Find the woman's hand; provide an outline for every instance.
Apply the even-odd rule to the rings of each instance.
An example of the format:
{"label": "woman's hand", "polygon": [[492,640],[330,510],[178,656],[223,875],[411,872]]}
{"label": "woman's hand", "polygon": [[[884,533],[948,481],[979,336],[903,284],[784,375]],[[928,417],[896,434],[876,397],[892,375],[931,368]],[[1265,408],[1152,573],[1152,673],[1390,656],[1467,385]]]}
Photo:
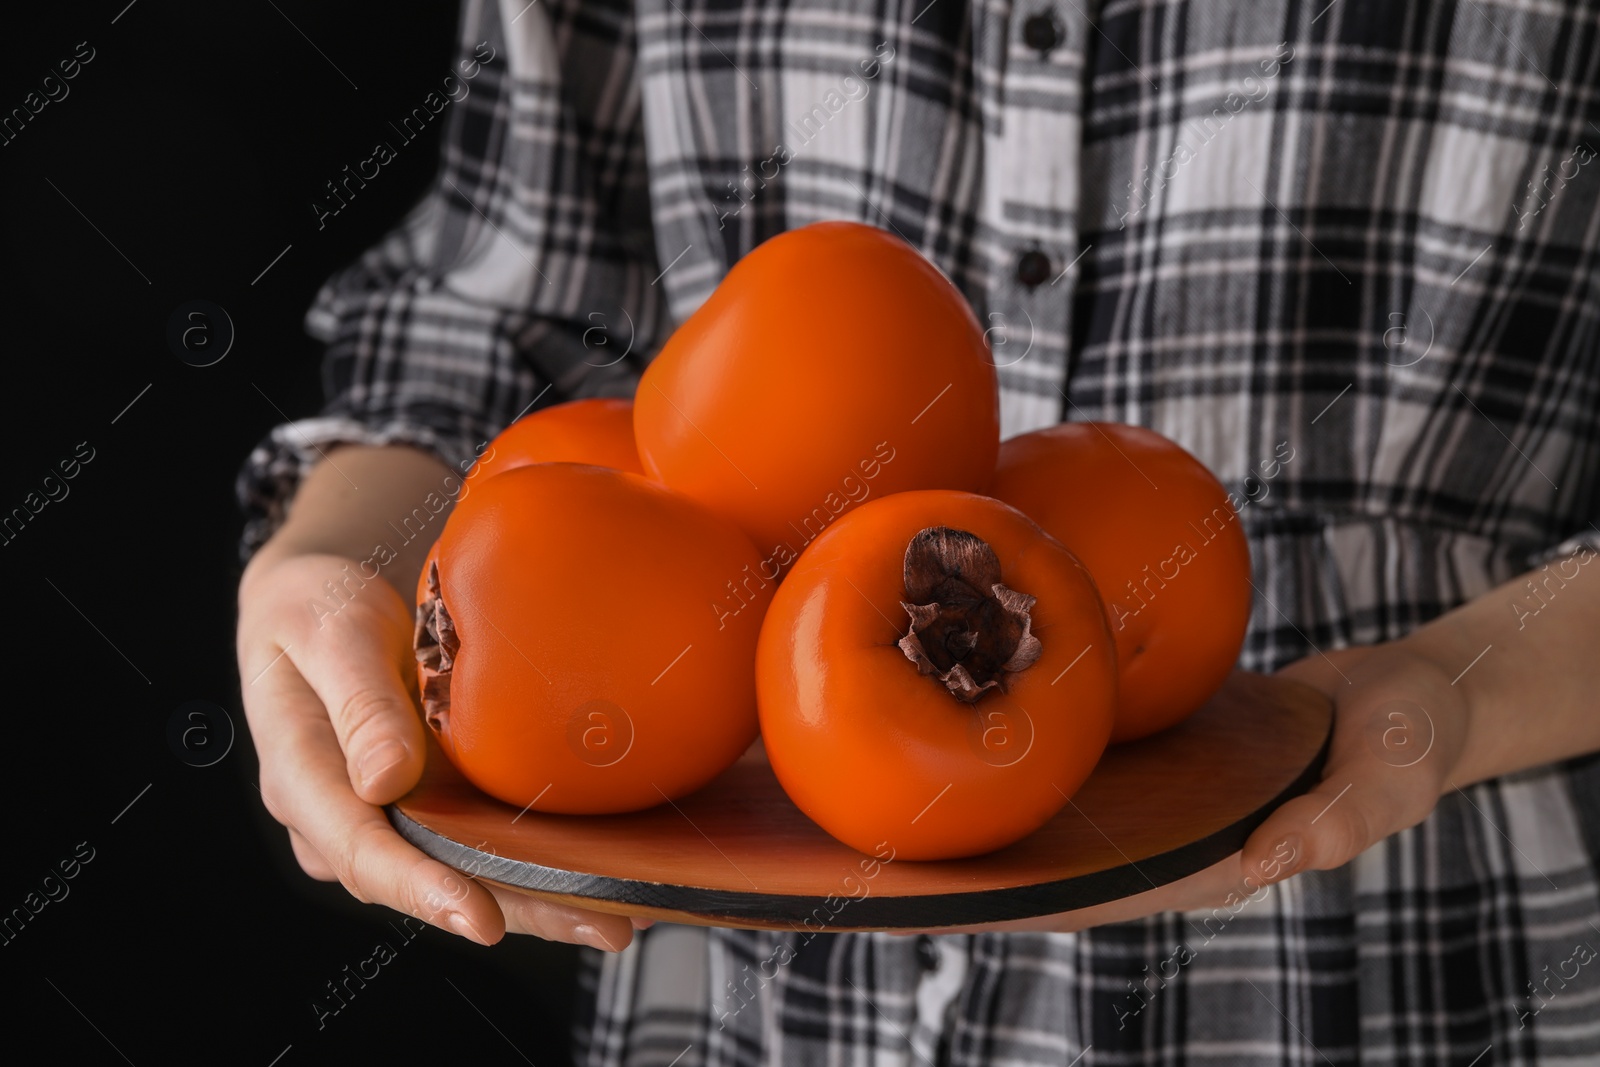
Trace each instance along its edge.
{"label": "woman's hand", "polygon": [[406,514],[420,473],[435,479],[447,469],[409,449],[367,449],[336,452],[340,475],[320,465],[300,493],[290,523],[253,558],[240,582],[237,650],[246,715],[260,761],[262,798],[270,814],[287,828],[299,865],[315,879],[339,882],[360,901],[383,904],[486,945],[510,931],[619,951],[632,939],[630,919],[555,904],[480,883],[417,851],[392,828],[381,809],[417,784],[425,760],[425,735],[413,695],[412,614],[396,586],[414,581],[424,540],[373,577],[350,555],[307,548],[340,539],[328,533],[342,523],[348,540],[354,500],[343,479],[362,486],[363,503],[379,515]]}
{"label": "woman's hand", "polygon": [[975,930],[1074,930],[1166,912],[1227,906],[1231,913],[1270,885],[1303,870],[1336,868],[1385,838],[1424,820],[1442,795],[1460,787],[1600,750],[1600,716],[1594,715],[1595,693],[1600,691],[1600,570],[1590,566],[1600,555],[1582,544],[1571,554],[1505,582],[1392,643],[1311,655],[1285,668],[1281,675],[1310,684],[1335,701],[1335,727],[1329,759],[1317,788],[1280,806],[1250,837],[1241,852],[1185,879],[1104,905],[1017,922],[961,928]]}
{"label": "woman's hand", "polygon": [[1415,643],[1404,639],[1377,646],[1309,656],[1285,668],[1280,675],[1312,685],[1335,702],[1334,736],[1322,780],[1313,790],[1282,805],[1250,836],[1241,853],[1241,873],[1259,872],[1258,884],[1270,884],[1304,870],[1337,868],[1392,834],[1417,825],[1433,811],[1440,797],[1456,788],[1455,771],[1467,744],[1471,716],[1464,691],[1455,686],[1449,669]]}
{"label": "woman's hand", "polygon": [[1467,741],[1468,713],[1464,696],[1441,665],[1405,640],[1307,657],[1282,670],[1281,675],[1313,686],[1334,701],[1334,734],[1322,780],[1313,790],[1282,805],[1250,837],[1241,851],[1189,877],[1144,893],[1076,911],[1031,919],[929,932],[969,932],[1001,930],[1074,931],[1163,912],[1224,908],[1236,913],[1246,900],[1262,900],[1264,887],[1304,870],[1337,868],[1385,837],[1421,822],[1451,787],[1453,771]]}
{"label": "woman's hand", "polygon": [[[241,585],[238,652],[247,716],[260,760],[262,798],[273,817],[287,827],[295,855],[307,874],[324,881],[339,880],[359,901],[380,903],[486,945],[510,931],[616,950],[628,945],[632,931],[627,918],[582,911],[483,885],[420,853],[391,827],[380,806],[401,797],[418,782],[424,765],[425,738],[406,677],[413,631],[410,614],[398,592],[381,577],[362,581],[354,561],[329,555],[305,555],[249,568]],[[341,599],[330,599],[327,584],[331,580]]]}

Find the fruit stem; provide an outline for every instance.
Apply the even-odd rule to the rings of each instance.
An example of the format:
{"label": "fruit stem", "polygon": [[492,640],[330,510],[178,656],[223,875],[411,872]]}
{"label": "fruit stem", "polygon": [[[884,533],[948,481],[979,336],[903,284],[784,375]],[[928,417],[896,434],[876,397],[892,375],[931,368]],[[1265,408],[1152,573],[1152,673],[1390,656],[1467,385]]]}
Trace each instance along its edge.
{"label": "fruit stem", "polygon": [[430,561],[427,579],[428,596],[417,607],[414,648],[421,678],[421,697],[427,724],[437,732],[442,733],[448,720],[450,705],[450,682],[454,658],[459,653],[460,643],[453,621],[442,600],[437,561]]}
{"label": "fruit stem", "polygon": [[1031,633],[1031,610],[1037,598],[1002,585],[998,558],[989,544],[970,532],[940,526],[921,529],[907,544],[903,567],[905,597],[901,604],[910,617],[910,628],[897,644],[922,674],[933,674],[957,700],[973,704],[991,689],[1006,692],[1015,676],[1035,663],[1043,650],[1038,638]]}

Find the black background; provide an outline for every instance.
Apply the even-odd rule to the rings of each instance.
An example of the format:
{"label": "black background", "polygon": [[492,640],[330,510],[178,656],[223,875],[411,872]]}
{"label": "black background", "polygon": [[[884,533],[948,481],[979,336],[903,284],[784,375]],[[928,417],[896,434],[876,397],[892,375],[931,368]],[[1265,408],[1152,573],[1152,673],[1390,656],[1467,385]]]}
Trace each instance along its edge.
{"label": "black background", "polygon": [[[562,1062],[574,951],[519,936],[488,950],[431,928],[405,944],[388,923],[399,915],[303,876],[259,797],[233,652],[240,519],[232,488],[240,461],[272,425],[320,406],[320,347],[302,332],[302,316],[320,282],[380,236],[423,192],[436,168],[437,122],[320,230],[310,204],[347,163],[353,166],[448,73],[455,30],[455,6],[253,0],[233,4],[101,0],[10,8],[0,45],[0,113],[7,114],[86,41],[95,56],[0,152],[7,413],[0,513],[10,513],[85,441],[94,458],[3,547],[10,684],[0,915],[11,913],[85,842],[95,857],[1,949],[6,1046],[42,1043],[56,1063],[118,1063],[412,1063],[442,1055],[489,1064]],[[167,347],[168,318],[195,298],[224,307],[237,334],[226,358],[208,368],[186,365]],[[182,763],[167,740],[168,720],[192,699],[222,706],[240,734],[227,756],[208,768]],[[386,939],[399,955],[320,1028],[312,1003]]]}

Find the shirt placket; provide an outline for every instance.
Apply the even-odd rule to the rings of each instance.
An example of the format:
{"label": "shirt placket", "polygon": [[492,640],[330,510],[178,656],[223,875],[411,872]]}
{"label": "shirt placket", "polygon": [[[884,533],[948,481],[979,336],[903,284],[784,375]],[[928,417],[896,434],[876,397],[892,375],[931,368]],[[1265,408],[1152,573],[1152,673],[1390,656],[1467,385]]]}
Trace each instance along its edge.
{"label": "shirt placket", "polygon": [[972,937],[968,935],[919,936],[915,939],[918,973],[915,994],[915,1024],[911,1041],[915,1063],[943,1067],[948,1062],[949,1044],[954,1032],[954,1019],[959,995],[967,975]]}
{"label": "shirt placket", "polygon": [[974,6],[975,63],[984,131],[983,252],[988,264],[985,327],[1000,383],[1003,438],[1060,422],[1069,363],[1072,297],[1086,250],[1080,243],[1078,221],[1082,78],[1088,17],[1074,1],[1017,0],[1013,3]]}

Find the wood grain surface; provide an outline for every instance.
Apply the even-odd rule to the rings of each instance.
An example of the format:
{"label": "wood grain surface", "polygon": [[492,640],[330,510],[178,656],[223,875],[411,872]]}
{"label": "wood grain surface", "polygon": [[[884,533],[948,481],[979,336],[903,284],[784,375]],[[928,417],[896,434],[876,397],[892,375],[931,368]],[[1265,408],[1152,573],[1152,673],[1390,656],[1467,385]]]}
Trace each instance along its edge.
{"label": "wood grain surface", "polygon": [[509,888],[598,910],[704,925],[790,929],[810,918],[832,930],[918,928],[962,925],[1052,914],[1132,895],[1189,875],[1235,852],[1276,806],[1316,784],[1331,739],[1332,705],[1309,686],[1237,671],[1207,705],[1185,722],[1154,737],[1109,748],[1087,783],[1049,823],[1022,841],[988,855],[965,860],[876,862],[825,834],[787,799],[757,745],[719,778],[691,796],[638,813],[602,816],[555,815],[514,809],[475,790],[434,747],[420,786],[388,809],[392,824],[420,850],[471,875]]}

